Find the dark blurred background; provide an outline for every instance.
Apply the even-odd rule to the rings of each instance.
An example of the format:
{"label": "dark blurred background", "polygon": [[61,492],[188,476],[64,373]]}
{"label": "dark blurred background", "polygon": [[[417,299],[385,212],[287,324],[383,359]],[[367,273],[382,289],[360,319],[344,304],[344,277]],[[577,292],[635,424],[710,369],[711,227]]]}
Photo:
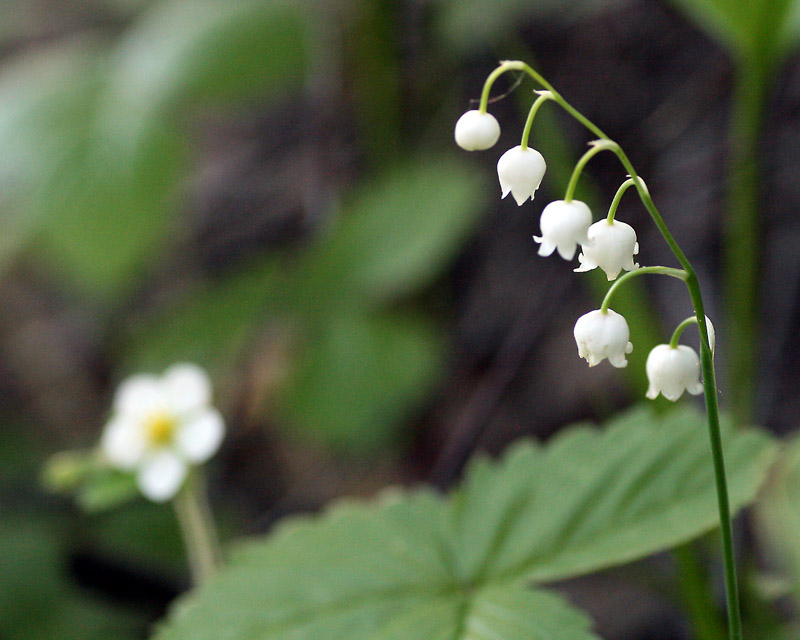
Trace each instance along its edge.
{"label": "dark blurred background", "polygon": [[[597,306],[608,284],[595,273],[576,275],[565,261],[537,257],[538,216],[545,203],[562,196],[570,170],[591,138],[550,103],[538,115],[532,139],[548,160],[548,172],[533,204],[500,200],[494,165],[502,151],[518,143],[534,85],[507,75],[495,84],[491,108],[504,130],[497,148],[471,155],[454,147],[454,121],[478,99],[485,78],[501,58],[523,58],[628,152],[682,248],[697,268],[717,334],[721,403],[743,422],[753,420],[781,434],[797,424],[800,233],[797,141],[800,130],[800,69],[790,35],[795,4],[780,1],[757,17],[758,35],[741,35],[754,18],[725,22],[714,9],[726,2],[445,0],[259,2],[8,0],[0,6],[0,469],[0,639],[141,638],[188,581],[173,513],[139,499],[116,506],[101,496],[83,497],[88,510],[42,489],[39,473],[51,453],[95,446],[115,387],[126,374],[162,370],[175,361],[194,360],[211,372],[230,434],[209,469],[212,499],[226,539],[264,532],[285,514],[316,509],[338,495],[371,495],[385,484],[431,482],[444,489],[456,482],[466,459],[476,450],[496,452],[523,434],[546,438],[570,421],[606,418],[644,395],[646,353],[693,311],[683,290],[669,279],[640,279],[614,306],[629,319],[635,347],[628,369],[589,368],[577,356],[571,332],[577,317]],[[594,615],[601,636],[614,639],[689,638],[682,614],[659,573],[641,565],[564,586],[574,601]],[[638,231],[641,264],[678,266],[631,190],[617,214]],[[592,161],[577,192],[600,217],[625,175],[609,154]]]}

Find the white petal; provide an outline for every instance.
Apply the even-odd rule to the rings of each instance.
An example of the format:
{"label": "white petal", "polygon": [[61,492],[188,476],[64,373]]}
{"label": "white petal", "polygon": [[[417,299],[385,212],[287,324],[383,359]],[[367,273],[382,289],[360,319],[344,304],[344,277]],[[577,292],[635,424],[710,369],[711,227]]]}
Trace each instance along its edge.
{"label": "white petal", "polygon": [[172,411],[177,414],[183,414],[206,406],[210,403],[212,391],[211,382],[205,371],[199,366],[189,363],[180,363],[172,366],[165,371],[163,378],[164,393]]}
{"label": "white petal", "polygon": [[501,133],[499,123],[490,113],[482,113],[478,110],[470,110],[463,114],[456,123],[455,130],[455,140],[460,147],[468,151],[488,149],[496,143]]}
{"label": "white petal", "polygon": [[120,414],[139,416],[163,410],[164,406],[164,397],[161,382],[155,375],[137,374],[126,379],[120,384],[116,392],[113,403],[115,411]]}
{"label": "white petal", "polygon": [[144,496],[155,502],[163,502],[171,498],[178,492],[187,474],[187,467],[185,462],[170,450],[163,449],[145,458],[137,475],[137,483]]}
{"label": "white petal", "polygon": [[225,429],[223,419],[219,412],[213,409],[208,409],[190,418],[179,426],[176,435],[176,447],[190,462],[201,463],[209,459],[218,449],[223,438]]}
{"label": "white petal", "polygon": [[101,449],[111,465],[124,470],[131,470],[138,465],[144,453],[146,446],[145,434],[141,424],[134,419],[127,417],[123,414],[114,417],[106,426],[101,439]]}

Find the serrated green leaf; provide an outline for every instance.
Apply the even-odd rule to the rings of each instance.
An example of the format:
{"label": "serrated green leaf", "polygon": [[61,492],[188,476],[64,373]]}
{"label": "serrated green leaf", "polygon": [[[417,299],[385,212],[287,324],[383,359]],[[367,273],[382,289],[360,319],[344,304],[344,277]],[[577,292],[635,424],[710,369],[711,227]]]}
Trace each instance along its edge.
{"label": "serrated green leaf", "polygon": [[[160,640],[272,640],[374,640],[428,638],[447,640],[558,638],[592,639],[585,617],[565,604],[530,586],[633,560],[702,534],[718,524],[712,467],[703,418],[686,409],[661,418],[639,409],[598,430],[582,427],[570,429],[543,447],[527,441],[516,445],[498,462],[479,460],[472,465],[462,486],[449,499],[423,490],[406,492],[394,491],[373,503],[342,502],[321,516],[290,520],[265,540],[248,543],[206,587],[181,601],[156,637]],[[732,504],[737,509],[752,499],[772,459],[774,447],[764,433],[725,431]]]}
{"label": "serrated green leaf", "polygon": [[483,210],[487,191],[482,176],[468,164],[454,156],[422,158],[378,176],[361,189],[344,208],[339,222],[331,234],[309,257],[304,267],[304,285],[308,290],[305,297],[310,300],[346,301],[349,306],[356,302],[374,303],[410,293],[427,283],[438,274],[463,244]]}
{"label": "serrated green leaf", "polygon": [[[459,534],[459,575],[501,580],[517,575],[538,583],[566,578],[624,563],[676,545],[718,526],[718,518],[714,476],[704,419],[689,409],[676,410],[662,417],[642,408],[611,422],[604,431],[578,427],[564,432],[543,448],[524,444],[512,450],[499,470],[484,461],[473,466],[455,500],[455,525]],[[727,424],[725,448],[731,504],[737,509],[752,500],[773,458],[774,447],[764,434],[754,431],[734,433]]]}
{"label": "serrated green leaf", "polygon": [[280,399],[281,412],[288,423],[335,446],[363,452],[393,441],[398,426],[407,412],[422,400],[433,384],[443,364],[443,346],[446,338],[429,322],[417,317],[385,314],[338,313],[329,316],[310,331],[302,355],[294,366],[295,372]]}

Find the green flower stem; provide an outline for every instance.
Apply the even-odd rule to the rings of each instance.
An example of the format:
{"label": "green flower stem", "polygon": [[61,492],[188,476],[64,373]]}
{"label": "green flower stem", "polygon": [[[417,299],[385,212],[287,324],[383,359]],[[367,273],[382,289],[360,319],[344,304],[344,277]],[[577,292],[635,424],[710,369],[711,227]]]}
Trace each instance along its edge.
{"label": "green flower stem", "polygon": [[548,100],[552,99],[552,94],[548,91],[542,91],[532,105],[530,110],[524,127],[520,146],[523,150],[527,149],[529,137],[535,116],[542,104]]}
{"label": "green flower stem", "polygon": [[[614,221],[616,212],[622,197],[629,187],[633,186],[637,183],[633,178],[629,178],[619,187],[617,192],[614,197],[608,211],[607,220],[610,224]],[[642,181],[640,177],[638,181]]]}
{"label": "green flower stem", "polygon": [[566,190],[564,201],[568,203],[572,201],[577,184],[583,169],[590,159],[595,155],[602,151],[607,150],[616,151],[617,144],[610,140],[605,139],[591,142],[590,147],[578,161],[575,166]]}
{"label": "green flower stem", "polygon": [[208,503],[204,481],[198,469],[189,474],[183,487],[172,501],[184,541],[191,571],[192,581],[196,586],[205,583],[220,565],[221,556],[216,530]]}
{"label": "green flower stem", "polygon": [[[712,353],[710,347],[702,296],[696,272],[670,232],[644,185],[624,151],[595,125],[567,102],[550,84],[528,65],[521,61],[505,61],[490,75],[484,87],[483,106],[488,99],[488,93],[492,82],[504,72],[512,70],[523,71],[544,88],[551,92],[552,99],[602,141],[609,143],[636,186],[639,196],[664,239],[683,268],[684,273],[682,277],[688,289],[694,310],[700,335],[700,354],[707,418],[717,492],[724,562],[729,635],[730,640],[742,640],[742,629],[728,493],[720,428],[716,381]],[[612,288],[617,286],[630,275],[637,272],[631,272],[618,280]],[[647,267],[637,271],[644,272]]]}
{"label": "green flower stem", "polygon": [[684,270],[661,266],[652,266],[648,267],[642,267],[626,273],[619,277],[608,290],[603,300],[600,310],[605,314],[609,307],[611,299],[616,291],[626,282],[631,279],[640,275],[654,274],[671,276],[685,281],[687,274]]}
{"label": "green flower stem", "polygon": [[683,321],[678,325],[674,331],[670,341],[670,346],[675,349],[678,345],[680,337],[684,329],[688,326],[692,324],[697,324],[697,318],[694,316],[692,316]]}

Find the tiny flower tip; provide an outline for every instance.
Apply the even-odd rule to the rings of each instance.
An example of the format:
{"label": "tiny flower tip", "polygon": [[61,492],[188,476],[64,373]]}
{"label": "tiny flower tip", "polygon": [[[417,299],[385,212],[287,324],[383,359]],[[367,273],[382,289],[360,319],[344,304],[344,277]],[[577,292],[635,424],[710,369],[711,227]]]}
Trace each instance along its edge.
{"label": "tiny flower tip", "polygon": [[455,126],[455,140],[458,146],[467,151],[484,150],[491,148],[498,141],[500,134],[500,126],[494,116],[488,113],[483,113],[478,110],[469,110],[460,117]]}

